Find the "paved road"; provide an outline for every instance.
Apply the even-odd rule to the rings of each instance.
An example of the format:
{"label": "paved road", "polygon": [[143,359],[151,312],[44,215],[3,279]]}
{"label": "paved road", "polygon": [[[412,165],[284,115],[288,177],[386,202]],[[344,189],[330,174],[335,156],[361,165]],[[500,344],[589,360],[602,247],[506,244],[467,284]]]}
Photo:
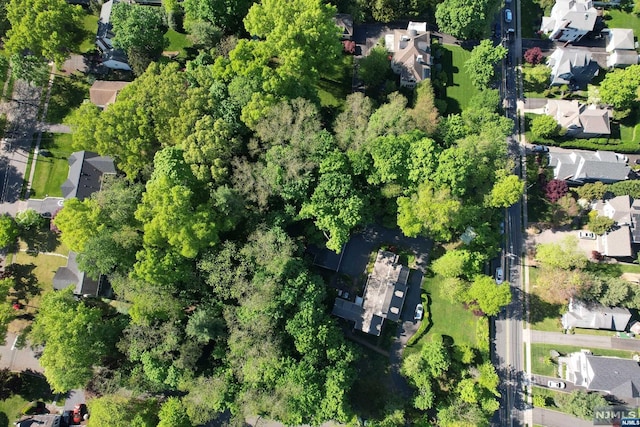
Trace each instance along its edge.
{"label": "paved road", "polygon": [[0,368],[6,368],[15,371],[31,370],[33,371],[42,373],[44,371],[34,353],[28,346],[23,349],[12,348],[16,338],[16,334],[8,333],[4,345],[0,345]]}
{"label": "paved road", "polygon": [[8,127],[1,147],[0,166],[0,213],[8,213],[13,215],[19,210],[24,208],[24,204],[19,199],[30,150],[36,128],[37,117],[41,92],[40,88],[33,87],[21,80],[17,80],[14,85],[13,97],[10,103],[3,105],[2,111],[7,115]]}
{"label": "paved road", "polygon": [[551,410],[539,408],[533,408],[533,420],[534,424],[550,427],[565,427],[569,426],[574,427],[593,427],[593,422],[581,419],[559,412]]}
{"label": "paved road", "polygon": [[576,334],[565,334],[558,332],[552,332],[531,330],[531,340],[535,343],[542,343],[564,345],[579,346],[583,348],[621,349],[621,350],[640,351],[640,340],[634,339],[623,339],[610,336],[603,336]]}

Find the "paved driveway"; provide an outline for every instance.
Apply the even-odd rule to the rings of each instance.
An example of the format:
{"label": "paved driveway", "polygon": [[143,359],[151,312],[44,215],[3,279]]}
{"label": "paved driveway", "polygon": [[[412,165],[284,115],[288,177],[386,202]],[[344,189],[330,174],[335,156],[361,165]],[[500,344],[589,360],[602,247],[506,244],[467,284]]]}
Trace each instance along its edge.
{"label": "paved driveway", "polygon": [[534,424],[550,427],[565,427],[569,426],[576,427],[593,427],[593,422],[574,417],[563,413],[551,410],[539,408],[533,408],[533,420]]}
{"label": "paved driveway", "polygon": [[575,334],[573,335],[554,332],[531,330],[531,343],[543,343],[561,345],[566,345],[579,346],[582,348],[590,348],[617,349],[633,351],[640,351],[640,340],[634,339],[617,338],[613,336]]}

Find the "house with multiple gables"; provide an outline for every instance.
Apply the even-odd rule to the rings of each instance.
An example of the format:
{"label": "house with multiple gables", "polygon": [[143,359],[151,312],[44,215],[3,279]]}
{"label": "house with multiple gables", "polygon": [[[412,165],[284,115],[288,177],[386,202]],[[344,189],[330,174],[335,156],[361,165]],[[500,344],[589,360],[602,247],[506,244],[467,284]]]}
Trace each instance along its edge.
{"label": "house with multiple gables", "polygon": [[583,350],[572,353],[558,359],[560,371],[564,373],[564,380],[576,386],[583,387],[590,391],[603,392],[621,399],[634,399],[640,397],[640,365],[637,360],[612,357],[595,356],[590,350]]}
{"label": "house with multiple gables", "polygon": [[98,27],[96,39],[96,45],[101,53],[101,57],[102,65],[110,69],[118,70],[131,71],[131,68],[126,57],[126,53],[121,50],[114,47],[112,40],[115,35],[112,30],[113,28],[110,21],[112,9],[114,5],[119,3],[121,0],[107,0],[102,6],[98,23]]}
{"label": "house with multiple gables", "polygon": [[609,231],[598,238],[598,250],[603,254],[610,257],[621,258],[630,258],[634,257],[636,252],[635,245],[640,244],[640,199],[633,200],[629,195],[625,195],[597,201],[592,204],[591,209],[597,211],[599,216],[603,216],[614,220],[614,227]]}
{"label": "house with multiple gables", "polygon": [[636,44],[634,34],[632,29],[621,29],[616,28],[608,30],[605,34],[606,42],[606,50],[609,54],[607,61],[608,68],[621,67],[638,64],[639,57],[636,48]]}
{"label": "house with multiple gables", "polygon": [[562,325],[565,330],[570,330],[574,328],[610,330],[615,331],[625,331],[632,316],[628,309],[620,307],[606,307],[600,304],[594,303],[589,303],[575,299],[570,299],[567,312],[562,317],[561,321]]}
{"label": "house with multiple gables", "polygon": [[562,100],[548,99],[544,109],[545,113],[555,119],[562,128],[566,131],[566,135],[581,138],[591,138],[610,135],[611,129],[612,110],[608,108],[599,107],[595,105],[587,105],[575,100]]}
{"label": "house with multiple gables", "polygon": [[599,17],[598,11],[594,8],[592,0],[557,0],[551,11],[550,16],[542,18],[542,23],[540,28],[541,32],[548,35],[550,40],[567,43],[576,42],[580,40],[595,28]]}
{"label": "house with multiple gables", "polygon": [[572,185],[581,185],[586,183],[601,182],[608,184],[628,179],[631,170],[628,164],[628,157],[614,152],[604,151],[573,150],[559,152],[555,151],[549,152],[549,165],[553,170],[554,179],[563,180]]}
{"label": "house with multiple gables", "polygon": [[431,67],[433,64],[431,52],[431,34],[427,29],[426,23],[422,22],[409,22],[407,30],[394,30],[393,33],[385,35],[385,48],[392,54],[391,61],[391,66],[394,73],[399,74],[401,87],[414,88],[422,81],[431,77]]}

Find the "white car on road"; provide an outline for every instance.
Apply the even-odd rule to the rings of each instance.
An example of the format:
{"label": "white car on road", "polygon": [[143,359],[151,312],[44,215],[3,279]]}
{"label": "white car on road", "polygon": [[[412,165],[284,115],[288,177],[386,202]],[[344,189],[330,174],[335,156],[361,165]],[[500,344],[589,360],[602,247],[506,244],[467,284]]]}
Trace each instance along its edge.
{"label": "white car on road", "polygon": [[501,284],[503,283],[504,279],[504,273],[502,267],[498,267],[496,270],[495,277],[496,284],[500,285]]}

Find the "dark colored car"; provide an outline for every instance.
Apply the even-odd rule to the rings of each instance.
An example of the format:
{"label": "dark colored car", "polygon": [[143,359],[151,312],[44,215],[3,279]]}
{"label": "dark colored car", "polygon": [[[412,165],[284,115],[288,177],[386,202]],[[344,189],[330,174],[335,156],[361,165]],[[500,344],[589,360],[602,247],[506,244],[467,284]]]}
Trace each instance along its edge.
{"label": "dark colored car", "polygon": [[549,151],[549,149],[547,146],[541,145],[534,145],[531,150],[532,152],[537,153],[545,153]]}

